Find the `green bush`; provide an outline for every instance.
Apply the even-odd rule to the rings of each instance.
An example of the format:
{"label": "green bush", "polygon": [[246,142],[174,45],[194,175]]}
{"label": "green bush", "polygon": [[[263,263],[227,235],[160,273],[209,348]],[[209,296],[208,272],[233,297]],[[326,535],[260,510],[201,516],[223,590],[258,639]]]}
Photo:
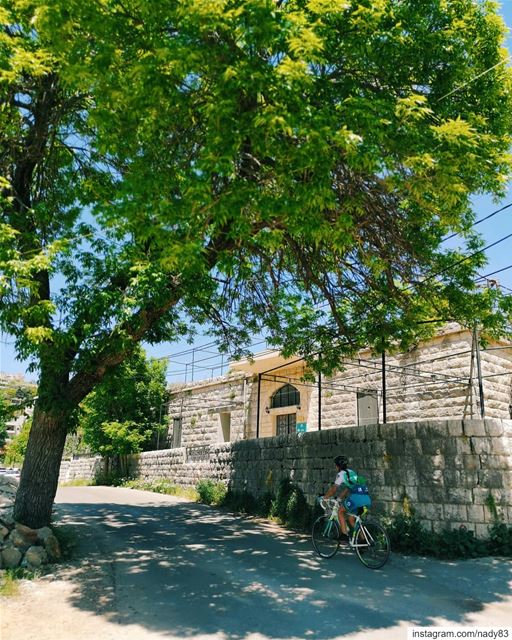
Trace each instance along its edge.
{"label": "green bush", "polygon": [[495,523],[491,529],[488,543],[490,552],[494,555],[512,556],[512,527],[508,527],[503,523]]}
{"label": "green bush", "polygon": [[435,551],[436,556],[442,558],[473,558],[486,555],[488,554],[488,546],[486,542],[476,538],[473,531],[467,530],[464,526],[458,529],[446,530],[434,535],[436,544]]}
{"label": "green bush", "polygon": [[238,492],[228,491],[225,496],[221,504],[225,507],[237,513],[244,513],[250,515],[258,513],[258,502],[253,495],[246,491]]}
{"label": "green bush", "polygon": [[288,500],[293,488],[291,481],[287,477],[279,483],[277,494],[271,505],[270,515],[284,521],[286,518]]}
{"label": "green bush", "polygon": [[270,515],[276,518],[283,524],[293,529],[304,530],[310,526],[312,519],[313,510],[308,504],[302,490],[291,482],[290,479],[283,479],[279,485],[276,497],[271,504]]}
{"label": "green bush", "polygon": [[497,555],[512,556],[512,527],[508,527],[502,523],[497,523],[491,528],[489,538],[484,540],[477,538],[472,531],[462,527],[455,529],[438,532],[427,531],[413,515],[400,514],[387,520],[386,526],[393,551],[432,556],[440,558],[453,559],[473,558],[491,555]]}
{"label": "green bush", "polygon": [[255,513],[259,516],[264,517],[268,517],[270,514],[274,497],[271,492],[267,492],[257,498],[256,503],[256,509]]}
{"label": "green bush", "polygon": [[423,528],[420,522],[412,515],[399,514],[394,517],[387,520],[385,524],[389,536],[392,549],[405,553],[426,554],[432,553],[434,545],[433,536]]}
{"label": "green bush", "polygon": [[221,482],[216,482],[210,479],[204,479],[199,481],[196,486],[196,490],[199,496],[199,502],[210,505],[221,505],[225,499],[227,491],[226,486]]}

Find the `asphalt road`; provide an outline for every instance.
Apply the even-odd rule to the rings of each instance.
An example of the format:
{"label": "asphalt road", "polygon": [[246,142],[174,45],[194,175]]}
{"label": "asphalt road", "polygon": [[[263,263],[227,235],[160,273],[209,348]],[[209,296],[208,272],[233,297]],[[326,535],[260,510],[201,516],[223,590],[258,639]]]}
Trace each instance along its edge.
{"label": "asphalt road", "polygon": [[408,626],[512,627],[512,561],[494,558],[454,562],[393,555],[386,566],[377,572],[366,569],[348,549],[325,561],[315,555],[308,537],[293,534],[273,524],[231,515],[216,509],[167,496],[131,490],[100,487],[60,488],[57,498],[59,519],[74,524],[79,540],[78,561],[39,582],[26,584],[20,597],[2,603],[2,630],[6,638],[16,636],[16,625],[23,621],[23,639],[56,640],[95,638],[99,640],[149,640],[155,638],[202,640],[267,640],[290,639],[333,640],[337,638],[364,640],[406,639]]}

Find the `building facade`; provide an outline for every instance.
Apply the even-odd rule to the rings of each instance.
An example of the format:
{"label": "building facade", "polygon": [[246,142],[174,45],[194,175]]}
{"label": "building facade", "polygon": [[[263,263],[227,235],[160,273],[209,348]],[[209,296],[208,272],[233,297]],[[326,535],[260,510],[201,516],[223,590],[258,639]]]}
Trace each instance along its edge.
{"label": "building facade", "polygon": [[262,438],[334,428],[408,421],[487,418],[508,419],[512,417],[512,345],[505,341],[490,341],[481,349],[471,331],[452,325],[405,353],[375,357],[368,351],[362,351],[354,358],[345,360],[343,369],[331,377],[313,376],[302,359],[284,359],[277,351],[266,351],[249,360],[232,363],[229,374],[212,380],[171,386],[171,399],[168,406],[170,425],[167,439],[160,448],[195,448],[244,439]]}

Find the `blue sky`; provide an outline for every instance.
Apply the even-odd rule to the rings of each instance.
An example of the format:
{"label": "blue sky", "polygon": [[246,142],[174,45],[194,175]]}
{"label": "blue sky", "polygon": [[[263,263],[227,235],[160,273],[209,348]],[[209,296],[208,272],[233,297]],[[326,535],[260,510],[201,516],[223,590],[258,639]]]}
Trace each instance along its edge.
{"label": "blue sky", "polygon": [[[486,246],[491,244],[512,233],[512,207],[495,216],[477,227],[484,240]],[[26,364],[17,360],[15,354],[10,336],[0,333],[0,373],[25,373]],[[487,274],[507,267],[512,264],[512,237],[487,251],[488,265],[482,273]],[[503,206],[512,202],[512,185],[510,183],[506,197],[499,203],[494,202],[488,197],[479,197],[474,199],[474,208],[477,219],[481,219]],[[165,344],[147,348],[148,354],[157,357],[165,356],[191,348],[186,344]],[[503,0],[501,7],[501,13],[508,27],[512,30],[512,0]],[[510,288],[512,293],[512,268],[492,276],[504,287]],[[211,338],[204,336],[198,336],[195,344],[199,346],[211,342]],[[508,50],[512,53],[512,32],[507,39]],[[183,361],[190,360],[190,355],[179,358]],[[201,354],[202,358],[209,356],[206,354]],[[255,350],[261,350],[262,346]]]}

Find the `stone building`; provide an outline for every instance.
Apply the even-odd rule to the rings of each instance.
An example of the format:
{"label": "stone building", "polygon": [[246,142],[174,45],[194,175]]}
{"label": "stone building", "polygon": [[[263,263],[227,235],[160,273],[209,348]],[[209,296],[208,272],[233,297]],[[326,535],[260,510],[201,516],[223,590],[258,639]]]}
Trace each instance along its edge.
{"label": "stone building", "polygon": [[306,362],[301,359],[284,359],[277,351],[267,351],[256,355],[254,359],[232,363],[229,374],[212,380],[172,386],[168,410],[170,425],[167,441],[161,443],[161,448],[188,448],[200,454],[200,447],[233,441],[321,430],[332,428],[405,421],[418,421],[442,419],[511,418],[512,394],[512,345],[507,341],[489,341],[483,349],[479,347],[472,332],[457,325],[450,325],[433,337],[405,353],[375,357],[368,351],[362,351],[354,358],[345,360],[344,369],[331,377],[306,377]]}

